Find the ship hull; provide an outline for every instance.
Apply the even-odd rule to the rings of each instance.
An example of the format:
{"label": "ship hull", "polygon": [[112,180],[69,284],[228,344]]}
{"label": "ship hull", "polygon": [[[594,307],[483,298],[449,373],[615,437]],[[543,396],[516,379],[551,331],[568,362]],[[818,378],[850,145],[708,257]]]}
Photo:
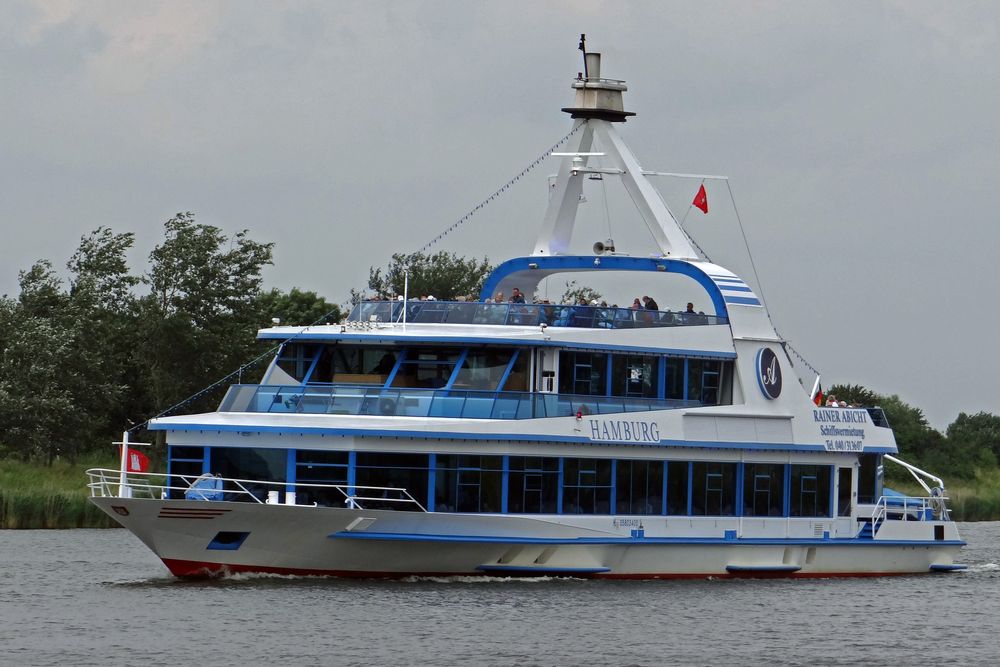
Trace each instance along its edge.
{"label": "ship hull", "polygon": [[[145,543],[176,577],[199,578],[246,572],[355,577],[460,576],[568,576],[592,578],[820,577],[903,575],[955,569],[954,560],[963,545],[952,522],[888,521],[874,538],[766,538],[709,529],[708,520],[701,535],[678,535],[662,527],[664,517],[605,517],[569,523],[564,516],[465,515],[220,502],[180,501],[124,498],[92,498],[95,503]],[[944,539],[933,539],[933,525],[943,526],[936,534]]]}

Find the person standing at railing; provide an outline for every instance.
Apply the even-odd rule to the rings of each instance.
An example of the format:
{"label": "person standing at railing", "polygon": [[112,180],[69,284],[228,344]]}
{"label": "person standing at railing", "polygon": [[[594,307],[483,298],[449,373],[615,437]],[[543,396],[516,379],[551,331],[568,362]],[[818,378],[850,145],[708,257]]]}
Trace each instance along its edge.
{"label": "person standing at railing", "polygon": [[525,300],[524,296],[518,288],[514,286],[510,299],[510,303],[519,304],[524,304]]}

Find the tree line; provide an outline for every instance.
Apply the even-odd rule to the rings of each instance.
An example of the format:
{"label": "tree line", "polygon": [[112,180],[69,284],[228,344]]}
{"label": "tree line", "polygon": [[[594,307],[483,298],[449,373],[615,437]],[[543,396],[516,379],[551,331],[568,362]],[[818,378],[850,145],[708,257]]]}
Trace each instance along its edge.
{"label": "tree line", "polygon": [[[262,269],[272,263],[273,244],[254,241],[245,229],[228,238],[218,227],[197,223],[192,213],[179,213],[164,224],[164,239],[152,250],[144,272],[135,274],[126,261],[135,235],[100,227],[82,238],[62,275],[49,260],[41,260],[19,273],[19,295],[0,297],[0,456],[51,463],[57,456],[72,460],[117,438],[135,420],[144,420],[177,403],[261,353],[265,347],[255,341],[255,331],[278,316],[287,324],[310,324],[327,315],[334,322],[340,319],[339,309],[311,291],[262,289]],[[185,409],[212,409],[219,395],[205,395]]]}

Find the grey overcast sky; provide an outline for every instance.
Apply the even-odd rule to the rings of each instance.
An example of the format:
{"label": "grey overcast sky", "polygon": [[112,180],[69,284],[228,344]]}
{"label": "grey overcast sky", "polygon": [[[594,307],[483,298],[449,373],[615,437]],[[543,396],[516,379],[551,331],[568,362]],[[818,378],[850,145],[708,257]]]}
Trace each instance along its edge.
{"label": "grey overcast sky", "polygon": [[[43,257],[62,268],[83,235],[101,225],[138,235],[131,266],[140,273],[167,217],[192,210],[200,221],[276,243],[275,264],[266,274],[268,287],[311,289],[336,302],[366,282],[369,266],[420,247],[568,132],[569,82],[581,68],[576,39],[585,31],[590,49],[604,53],[603,75],[627,80],[626,108],[640,114],[620,128],[646,169],[728,175],[777,329],[823,374],[824,386],[844,381],[895,394],[921,408],[941,430],[961,412],[998,412],[997,361],[1000,137],[1000,2],[778,2],[472,1],[380,2],[76,2],[56,0],[7,0],[0,4],[0,187],[3,239],[0,245],[0,293],[17,294],[17,273]],[[435,248],[499,260],[530,252],[546,200],[545,176],[558,168],[553,158]],[[690,213],[685,226],[713,259],[754,282],[727,190],[709,183],[710,214]],[[634,209],[611,192],[608,207],[612,233],[643,255],[648,238],[623,232],[637,223]],[[574,239],[583,251],[607,228],[601,190],[592,190],[583,208],[595,222]],[[665,181],[660,190],[679,218],[685,213],[698,183]],[[672,295],[657,294],[661,306],[675,306]],[[631,292],[608,298],[629,304]]]}

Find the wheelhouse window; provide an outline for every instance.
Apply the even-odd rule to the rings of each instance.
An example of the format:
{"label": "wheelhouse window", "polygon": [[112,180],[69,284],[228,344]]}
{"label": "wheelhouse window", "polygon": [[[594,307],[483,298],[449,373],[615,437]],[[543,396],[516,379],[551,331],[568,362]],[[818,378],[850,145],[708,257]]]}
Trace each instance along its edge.
{"label": "wheelhouse window", "polygon": [[624,355],[614,354],[612,360],[611,395],[616,396],[644,398],[657,398],[659,385],[658,364],[660,358],[650,355]]}
{"label": "wheelhouse window", "polygon": [[681,400],[684,398],[684,359],[669,357],[665,361],[666,367],[665,377],[664,398],[668,399]]}
{"label": "wheelhouse window", "polygon": [[663,461],[619,460],[616,465],[616,509],[618,514],[629,514],[648,515],[661,514],[663,510]]}
{"label": "wheelhouse window", "polygon": [[609,514],[611,506],[612,474],[612,460],[603,459],[565,458],[563,462],[563,501],[562,512],[569,514]]}
{"label": "wheelhouse window", "polygon": [[391,386],[396,387],[437,389],[445,387],[449,381],[462,352],[461,348],[412,348],[406,350],[406,355],[401,363]]}
{"label": "wheelhouse window", "polygon": [[559,481],[559,460],[555,458],[529,457],[509,457],[508,511],[512,513],[555,513],[557,509]]}
{"label": "wheelhouse window", "polygon": [[744,468],[743,491],[743,516],[783,516],[785,464],[745,463]]}
{"label": "wheelhouse window", "polygon": [[790,516],[797,517],[831,517],[831,466],[819,465],[791,465]]}
{"label": "wheelhouse window", "polygon": [[435,473],[435,497],[434,510],[441,512],[497,513],[502,511],[502,497],[503,469],[501,456],[448,455],[438,454],[436,458]]}
{"label": "wheelhouse window", "polygon": [[704,516],[734,516],[736,505],[736,463],[706,462],[694,462],[692,478],[692,514]]}
{"label": "wheelhouse window", "polygon": [[560,366],[559,393],[583,395],[607,395],[607,389],[608,355],[599,353],[564,351],[560,353],[559,368]]}

